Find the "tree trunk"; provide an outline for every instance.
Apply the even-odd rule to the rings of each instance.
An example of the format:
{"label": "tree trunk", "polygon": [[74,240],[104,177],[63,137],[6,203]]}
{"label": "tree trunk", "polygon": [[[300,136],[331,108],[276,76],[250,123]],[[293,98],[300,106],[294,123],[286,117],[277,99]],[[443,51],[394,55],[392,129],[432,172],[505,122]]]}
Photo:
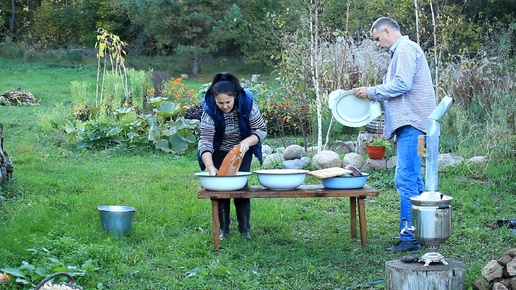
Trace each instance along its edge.
{"label": "tree trunk", "polygon": [[396,260],[386,262],[385,266],[386,280],[386,290],[412,290],[416,289],[437,290],[447,289],[460,290],[466,289],[465,282],[465,265],[460,262],[446,259],[447,265],[440,263],[433,263],[427,266],[422,263],[406,263]]}

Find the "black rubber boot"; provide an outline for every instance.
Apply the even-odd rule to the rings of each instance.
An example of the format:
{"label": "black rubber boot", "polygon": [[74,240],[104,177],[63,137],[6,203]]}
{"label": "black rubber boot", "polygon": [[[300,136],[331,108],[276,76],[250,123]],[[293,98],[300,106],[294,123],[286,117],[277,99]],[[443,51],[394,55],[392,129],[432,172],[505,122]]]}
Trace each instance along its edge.
{"label": "black rubber boot", "polygon": [[250,199],[235,199],[235,205],[237,214],[237,218],[239,225],[239,231],[242,236],[249,239],[251,238],[250,233]]}
{"label": "black rubber boot", "polygon": [[230,214],[230,200],[228,199],[220,199],[218,203],[219,203],[218,212],[219,216],[220,228],[220,238],[221,240],[228,237],[229,236]]}

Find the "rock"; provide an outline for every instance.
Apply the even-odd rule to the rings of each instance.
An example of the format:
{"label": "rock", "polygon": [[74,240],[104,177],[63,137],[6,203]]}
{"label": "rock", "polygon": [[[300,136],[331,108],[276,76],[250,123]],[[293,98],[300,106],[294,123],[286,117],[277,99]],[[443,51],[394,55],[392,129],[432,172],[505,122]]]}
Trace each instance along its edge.
{"label": "rock", "polygon": [[265,168],[271,169],[274,168],[282,168],[284,159],[283,158],[283,154],[279,153],[274,153],[265,157],[262,167]]}
{"label": "rock", "polygon": [[496,281],[493,285],[492,290],[509,290],[504,284],[497,282]]}
{"label": "rock", "polygon": [[299,159],[306,156],[306,154],[305,150],[302,146],[296,145],[291,145],[287,147],[283,153],[283,158],[286,160],[292,160]]}
{"label": "rock", "polygon": [[260,76],[262,75],[257,74],[253,74],[251,77],[251,82],[259,82]]}
{"label": "rock", "polygon": [[286,169],[302,169],[306,167],[306,166],[310,164],[310,158],[306,157],[301,157],[303,158],[291,160],[287,160],[283,161],[283,163]]}
{"label": "rock", "polygon": [[362,167],[364,163],[364,159],[361,155],[357,153],[356,153],[353,152],[345,154],[345,155],[342,162],[344,167],[348,165],[352,165],[356,167],[356,168],[360,168]]}
{"label": "rock", "polygon": [[385,170],[387,167],[387,162],[384,158],[380,159],[369,159],[371,158],[367,159],[361,169],[362,172],[367,172],[371,170],[369,169],[381,170]]}
{"label": "rock", "polygon": [[472,284],[475,290],[488,290],[489,288],[489,282],[483,278],[479,278],[472,282]]}
{"label": "rock", "polygon": [[356,146],[353,141],[349,141],[345,142],[341,141],[336,141],[330,146],[330,150],[333,151],[343,154],[354,152]]}
{"label": "rock", "polygon": [[262,154],[267,155],[269,155],[273,153],[273,149],[268,145],[262,145]]}
{"label": "rock", "polygon": [[328,150],[324,150],[314,155],[312,159],[312,164],[315,169],[322,169],[334,167],[342,167],[342,162],[339,155],[336,152]]}
{"label": "rock", "polygon": [[446,167],[460,165],[464,160],[465,159],[457,155],[450,153],[446,153],[448,154],[439,154],[438,159],[438,169],[441,169]]}
{"label": "rock", "polygon": [[279,147],[274,150],[275,152],[283,154],[285,150],[285,147]]}
{"label": "rock", "polygon": [[468,161],[468,163],[479,164],[485,164],[487,162],[487,158],[486,160],[485,156],[475,156],[471,158]]}
{"label": "rock", "polygon": [[387,169],[392,169],[396,167],[397,163],[397,156],[393,156],[387,160]]}
{"label": "rock", "polygon": [[498,278],[501,278],[503,273],[503,267],[495,260],[491,260],[487,265],[483,267],[482,271],[482,275],[486,280],[491,281],[492,281]]}
{"label": "rock", "polygon": [[186,80],[190,77],[189,76],[188,74],[182,74],[180,75],[181,79]]}

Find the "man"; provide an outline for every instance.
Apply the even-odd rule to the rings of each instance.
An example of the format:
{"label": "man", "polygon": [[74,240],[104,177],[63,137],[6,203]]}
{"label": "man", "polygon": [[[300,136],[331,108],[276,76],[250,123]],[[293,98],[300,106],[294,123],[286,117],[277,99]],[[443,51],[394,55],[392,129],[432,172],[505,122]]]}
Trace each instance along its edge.
{"label": "man", "polygon": [[411,231],[401,231],[406,227],[412,227],[411,202],[410,198],[420,194],[424,189],[421,171],[422,160],[417,151],[419,135],[426,135],[427,125],[427,119],[436,106],[436,100],[430,70],[424,52],[418,44],[401,34],[399,24],[394,20],[387,17],[381,17],[374,22],[371,28],[372,36],[378,47],[388,52],[391,58],[387,73],[383,80],[383,84],[371,87],[354,88],[355,95],[360,98],[368,98],[375,101],[383,101],[385,110],[385,122],[383,136],[384,140],[396,136],[397,148],[397,162],[395,176],[395,182],[396,188],[400,195],[400,240],[393,246],[385,250],[388,252],[410,252],[419,250],[422,246],[414,237]]}

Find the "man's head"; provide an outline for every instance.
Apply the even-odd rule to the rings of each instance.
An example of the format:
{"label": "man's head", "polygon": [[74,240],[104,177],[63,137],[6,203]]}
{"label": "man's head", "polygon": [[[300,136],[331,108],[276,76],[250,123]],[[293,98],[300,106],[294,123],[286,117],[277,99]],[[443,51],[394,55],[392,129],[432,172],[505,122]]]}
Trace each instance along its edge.
{"label": "man's head", "polygon": [[381,17],[376,20],[373,24],[371,28],[371,32],[373,39],[376,43],[378,47],[387,52],[391,46],[402,36],[398,23],[394,20],[390,18],[386,17]]}

